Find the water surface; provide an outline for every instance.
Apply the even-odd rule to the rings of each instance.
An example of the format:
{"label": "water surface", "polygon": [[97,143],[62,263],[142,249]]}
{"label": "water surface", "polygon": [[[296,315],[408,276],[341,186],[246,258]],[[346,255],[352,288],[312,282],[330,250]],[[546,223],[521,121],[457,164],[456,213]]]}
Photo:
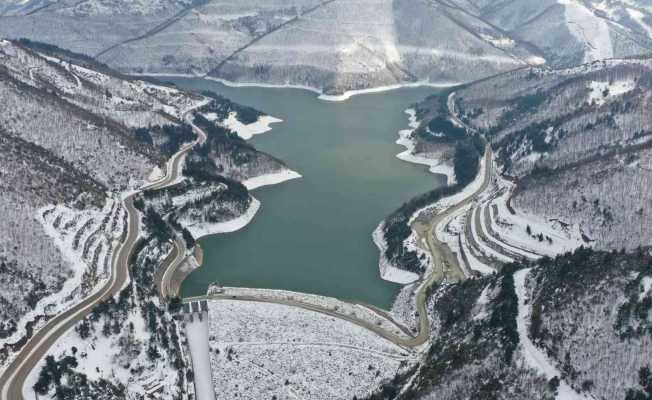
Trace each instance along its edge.
{"label": "water surface", "polygon": [[390,305],[401,286],[382,280],[379,275],[378,262],[379,252],[372,242],[371,234],[381,220],[411,197],[444,184],[444,177],[429,173],[426,167],[403,162],[395,156],[405,148],[395,144],[398,130],[406,128],[408,121],[404,109],[438,90],[431,88],[413,88],[356,96],[344,102],[328,102],[317,99],[317,95],[309,91],[293,89],[244,87],[234,88],[209,80],[176,78],[171,80],[181,87],[197,90],[211,90],[241,104],[252,106],[266,113],[285,120],[271,131],[254,137],[252,143],[259,149],[284,160],[289,167],[301,174],[303,178],[253,191],[253,195],[262,202],[261,209],[251,224],[238,232],[207,237],[200,241],[204,251],[204,264],[184,281],[181,291],[183,297],[204,294],[210,282],[217,281],[226,286],[287,289],[362,301],[386,308]]}

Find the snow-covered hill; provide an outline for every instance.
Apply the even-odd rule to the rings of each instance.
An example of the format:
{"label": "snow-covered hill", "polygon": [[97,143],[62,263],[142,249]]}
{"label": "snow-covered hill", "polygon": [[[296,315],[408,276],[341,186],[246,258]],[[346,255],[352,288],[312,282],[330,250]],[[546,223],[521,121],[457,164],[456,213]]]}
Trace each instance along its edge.
{"label": "snow-covered hill", "polygon": [[652,355],[650,332],[652,293],[652,258],[643,254],[622,254],[580,249],[575,252],[534,263],[520,263],[507,265],[500,273],[437,288],[432,295],[428,307],[432,328],[432,340],[417,368],[389,380],[369,399],[427,399],[452,400],[472,398],[585,400],[590,399],[644,399],[649,386],[646,375]]}
{"label": "snow-covered hill", "polygon": [[[0,295],[0,372],[13,355],[45,321],[91,293],[109,278],[116,245],[126,233],[126,211],[120,202],[120,193],[141,186],[156,167],[162,164],[183,138],[181,115],[188,109],[209,102],[204,97],[149,83],[124,78],[105,68],[77,65],[66,60],[69,53],[52,51],[39,53],[18,43],[2,40],[0,44],[0,170],[0,228],[3,233],[0,243],[0,280],[2,288]],[[153,132],[149,142],[140,138],[135,127],[164,127],[168,134]]]}
{"label": "snow-covered hill", "polygon": [[536,68],[527,68],[476,83],[455,92],[449,99],[448,105],[435,98],[423,102],[417,109],[423,121],[420,129],[428,129],[429,122],[454,109],[467,124],[488,137],[493,144],[505,173],[520,180],[511,203],[518,209],[550,219],[560,220],[568,224],[579,224],[584,233],[585,242],[605,249],[646,247],[652,245],[652,231],[646,221],[652,196],[651,140],[652,122],[647,114],[651,106],[649,93],[652,88],[652,63],[648,58],[594,62],[565,70],[553,71]]}
{"label": "snow-covered hill", "polygon": [[1,41],[0,46],[0,101],[3,105],[0,117],[0,187],[0,201],[3,211],[1,222],[3,235],[0,244],[2,292],[0,298],[3,308],[0,325],[0,369],[12,352],[20,348],[26,337],[46,319],[81,296],[87,294],[108,277],[115,242],[124,232],[125,211],[109,191],[123,190],[143,182],[150,172],[164,157],[157,148],[147,146],[135,140],[129,128],[130,124],[155,124],[173,117],[164,117],[159,113],[166,107],[179,113],[182,107],[191,105],[198,100],[179,92],[173,97],[169,89],[139,82],[125,81],[115,76],[97,72],[37,53],[16,43]]}
{"label": "snow-covered hill", "polygon": [[587,61],[645,53],[652,47],[649,4],[629,1],[597,1],[515,0],[502,2],[357,0],[349,1],[330,0],[248,1],[110,0],[61,0],[44,8],[38,2],[10,3],[0,25],[0,35],[35,39],[85,53],[125,72],[206,74],[231,81],[302,85],[332,93],[418,81],[441,83],[467,82],[524,66],[546,62],[553,67],[571,66]]}

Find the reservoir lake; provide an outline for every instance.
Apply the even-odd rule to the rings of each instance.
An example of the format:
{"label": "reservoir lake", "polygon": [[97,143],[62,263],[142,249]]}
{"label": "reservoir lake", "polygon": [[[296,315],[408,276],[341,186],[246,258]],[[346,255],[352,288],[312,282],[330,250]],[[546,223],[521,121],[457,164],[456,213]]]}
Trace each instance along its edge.
{"label": "reservoir lake", "polygon": [[395,144],[399,130],[406,129],[408,124],[407,108],[430,95],[443,92],[435,87],[407,88],[378,93],[356,95],[343,102],[331,102],[318,99],[318,94],[306,90],[286,88],[230,87],[214,81],[197,78],[161,78],[183,88],[196,91],[209,90],[283,120],[273,125],[271,131],[256,136],[250,141],[255,147],[284,161],[289,168],[301,174],[302,178],[256,189],[251,193],[263,203],[258,213],[249,225],[237,232],[206,237],[199,240],[204,252],[203,266],[186,277],[181,289],[182,297],[205,294],[208,284],[216,281],[225,286],[283,289],[311,293],[364,302],[388,309],[402,286],[381,279],[378,266],[379,251],[372,241],[372,233],[381,221],[406,201],[419,194],[445,184],[445,176],[431,174],[425,166],[408,163],[395,157],[406,148]]}

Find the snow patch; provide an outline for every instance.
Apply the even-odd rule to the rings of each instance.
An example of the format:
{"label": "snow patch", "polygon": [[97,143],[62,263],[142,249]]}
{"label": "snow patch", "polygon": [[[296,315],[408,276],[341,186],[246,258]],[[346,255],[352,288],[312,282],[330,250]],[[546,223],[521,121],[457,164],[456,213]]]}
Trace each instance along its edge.
{"label": "snow patch", "polygon": [[636,21],[639,26],[644,29],[648,36],[648,37],[652,38],[652,27],[645,22],[645,14],[644,14],[640,11],[634,8],[628,8],[630,7],[626,8],[626,9],[629,15]]}
{"label": "snow patch", "polygon": [[228,233],[237,231],[243,228],[252,221],[260,207],[260,201],[254,198],[252,198],[251,204],[245,213],[234,219],[227,221],[215,223],[183,223],[186,221],[181,221],[191,234],[197,239],[206,236],[223,233]]}
{"label": "snow patch", "polygon": [[[582,245],[586,245],[582,239],[579,225],[569,225],[557,220],[547,220],[539,216],[527,213],[520,210],[513,210],[517,213],[513,215],[507,206],[507,202],[515,188],[514,184],[502,178],[498,178],[498,185],[504,191],[489,204],[492,229],[498,233],[502,239],[516,247],[541,255],[553,256],[574,250]],[[543,240],[539,240],[538,235],[542,235]],[[528,226],[531,233],[527,234]],[[550,238],[552,242],[546,239]]]}
{"label": "snow patch", "polygon": [[648,276],[646,276],[642,278],[641,283],[641,291],[639,295],[639,301],[641,301],[652,292],[652,277]]}
{"label": "snow patch", "polygon": [[591,62],[597,60],[601,60],[613,57],[613,51],[609,27],[605,21],[596,15],[579,1],[569,0],[558,0],[558,3],[564,7],[566,23],[572,35],[580,42],[584,44],[585,50],[584,62]]}
{"label": "snow patch", "polygon": [[455,177],[453,167],[443,162],[439,159],[434,157],[428,157],[424,155],[418,155],[414,153],[415,143],[411,136],[414,131],[419,125],[419,124],[416,118],[416,113],[414,109],[408,109],[404,111],[409,116],[409,121],[408,125],[410,129],[407,129],[399,131],[399,138],[396,142],[396,144],[403,146],[407,149],[397,155],[397,158],[407,162],[429,166],[429,171],[435,174],[445,175],[447,178],[447,185],[451,185],[455,183]]}
{"label": "snow patch", "polygon": [[247,399],[259,399],[273,397],[287,399],[341,399],[353,396],[365,397],[378,388],[381,382],[412,366],[416,360],[414,353],[405,350],[361,327],[341,319],[291,306],[259,302],[219,300],[209,302],[209,336],[210,354],[215,392],[218,399],[233,399],[237,393],[242,394],[244,387]]}
{"label": "snow patch", "polygon": [[262,175],[256,177],[250,178],[241,183],[250,191],[261,187],[266,186],[272,185],[284,182],[289,180],[301,178],[302,176],[298,173],[289,169],[285,169],[280,171]]}
{"label": "snow patch", "polygon": [[497,38],[487,34],[480,33],[480,35],[483,39],[491,44],[496,47],[503,48],[510,48],[514,47],[515,43],[511,38],[507,37],[501,37]]}
{"label": "snow patch", "polygon": [[348,100],[352,97],[357,95],[378,93],[405,88],[430,87],[439,88],[445,88],[457,86],[461,84],[460,82],[449,82],[433,83],[425,81],[411,83],[390,85],[389,85],[370,88],[346,91],[344,93],[337,95],[328,95],[321,92],[318,98],[321,100],[335,102],[340,102]]}
{"label": "snow patch", "polygon": [[609,82],[590,81],[589,86],[590,90],[588,100],[589,104],[594,102],[599,106],[605,103],[607,99],[619,96],[628,92],[636,88],[636,83],[632,80],[624,80],[611,83]]}
{"label": "snow patch", "polygon": [[165,173],[160,167],[156,166],[151,172],[149,176],[148,177],[148,182],[155,182],[165,177]]}
{"label": "snow patch", "polygon": [[379,262],[380,276],[384,280],[401,284],[408,284],[414,282],[419,279],[418,275],[412,272],[400,269],[392,265],[390,261],[386,258],[385,254],[387,247],[383,233],[384,221],[373,231],[372,237],[374,243],[380,251]]}
{"label": "snow patch", "polygon": [[228,117],[220,123],[238,134],[242,139],[247,140],[251,139],[255,135],[264,133],[270,131],[271,129],[270,124],[282,122],[282,120],[271,116],[260,116],[257,121],[249,124],[244,124],[237,119],[237,112],[230,112]]}

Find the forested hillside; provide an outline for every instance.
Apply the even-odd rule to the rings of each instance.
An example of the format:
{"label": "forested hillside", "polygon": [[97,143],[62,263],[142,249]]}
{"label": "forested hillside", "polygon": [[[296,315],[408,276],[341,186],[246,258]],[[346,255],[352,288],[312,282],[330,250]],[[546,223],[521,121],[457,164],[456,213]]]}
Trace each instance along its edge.
{"label": "forested hillside", "polygon": [[[569,224],[580,224],[587,242],[606,249],[621,248],[633,249],[652,244],[652,232],[645,221],[652,195],[649,190],[652,177],[650,165],[652,122],[647,114],[651,106],[649,92],[652,87],[652,65],[648,59],[601,61],[557,72],[535,68],[526,68],[467,86],[455,92],[449,100],[462,120],[490,140],[504,173],[517,178],[519,183],[512,200],[513,206],[549,219],[557,218]],[[439,118],[441,106],[434,107],[427,101],[421,105],[427,109],[421,130]]]}

